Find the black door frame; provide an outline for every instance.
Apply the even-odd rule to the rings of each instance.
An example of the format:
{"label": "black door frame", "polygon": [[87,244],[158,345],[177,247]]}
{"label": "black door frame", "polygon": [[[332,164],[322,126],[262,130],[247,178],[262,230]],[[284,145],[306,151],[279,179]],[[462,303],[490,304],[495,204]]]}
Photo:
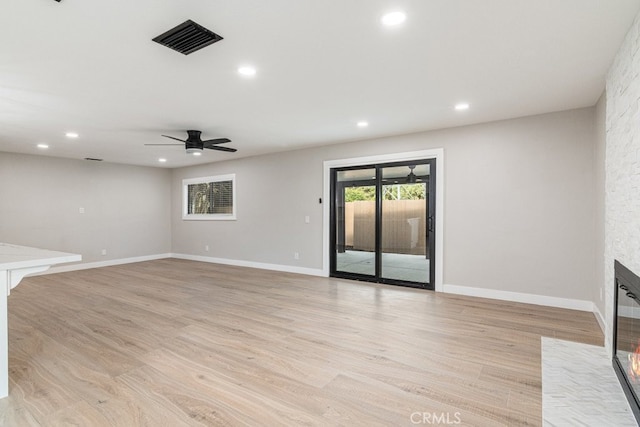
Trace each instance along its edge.
{"label": "black door frame", "polygon": [[[436,170],[437,165],[436,158],[424,158],[426,159],[407,160],[373,164],[330,168],[330,264],[330,276],[335,277],[419,288],[433,290],[435,289],[436,257]],[[428,245],[429,267],[429,283],[406,281],[381,277],[382,239],[382,177],[381,170],[387,167],[416,165],[425,164],[430,165],[429,178],[427,185],[428,194],[425,201],[427,205],[427,214],[425,232]],[[349,181],[354,186],[375,185],[376,194],[375,223],[375,274],[371,275],[337,271],[337,254],[339,249],[345,251],[345,244],[344,239],[338,239],[337,211],[336,196],[344,197],[344,185],[339,184],[337,180],[337,173],[341,171],[356,170],[361,169],[375,169],[375,179],[356,181]],[[340,205],[344,207],[344,199]],[[339,217],[344,218],[344,213]]]}

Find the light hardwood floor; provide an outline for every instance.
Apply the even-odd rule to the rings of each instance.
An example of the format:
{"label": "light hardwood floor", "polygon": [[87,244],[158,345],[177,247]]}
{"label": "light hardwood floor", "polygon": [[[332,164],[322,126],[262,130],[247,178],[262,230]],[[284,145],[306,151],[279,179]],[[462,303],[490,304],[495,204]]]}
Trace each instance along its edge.
{"label": "light hardwood floor", "polygon": [[239,425],[266,426],[307,425],[383,426],[426,425],[423,415],[465,426],[541,425],[541,379],[540,336],[546,336],[601,345],[603,337],[592,314],[552,308],[433,293],[429,291],[170,259],[28,278],[9,296],[10,396],[0,402],[0,423],[5,426],[194,426]]}

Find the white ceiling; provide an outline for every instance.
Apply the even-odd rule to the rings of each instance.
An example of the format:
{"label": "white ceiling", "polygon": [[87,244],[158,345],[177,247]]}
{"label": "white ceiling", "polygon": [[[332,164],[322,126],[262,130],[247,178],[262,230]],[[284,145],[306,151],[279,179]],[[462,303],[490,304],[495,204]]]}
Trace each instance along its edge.
{"label": "white ceiling", "polygon": [[[112,162],[163,167],[176,167],[312,146],[470,124],[594,105],[603,90],[606,71],[640,7],[640,0],[226,0],[108,0],[3,0],[0,22],[0,151],[78,158],[93,157]],[[224,40],[185,57],[150,40],[189,18],[223,36]],[[207,151],[199,158],[187,155],[182,147],[149,147],[142,144],[170,142],[161,133],[183,138],[187,129],[203,130],[203,139],[229,137],[237,153]],[[406,11],[407,22],[395,28],[381,27],[380,16],[393,9]],[[249,63],[258,69],[255,78],[240,77],[236,68]],[[452,106],[464,100],[472,105],[467,112],[456,112]],[[66,131],[77,131],[81,136],[73,140],[64,137]],[[371,123],[366,129],[355,126],[361,119]],[[46,151],[35,148],[38,142],[50,145]]]}

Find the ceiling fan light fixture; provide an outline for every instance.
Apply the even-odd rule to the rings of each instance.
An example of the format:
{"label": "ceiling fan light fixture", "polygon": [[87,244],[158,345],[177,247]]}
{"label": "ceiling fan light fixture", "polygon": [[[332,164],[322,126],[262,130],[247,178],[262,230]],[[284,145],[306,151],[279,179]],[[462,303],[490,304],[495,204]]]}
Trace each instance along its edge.
{"label": "ceiling fan light fixture", "polygon": [[190,148],[186,148],[186,152],[189,154],[197,155],[201,155],[203,151],[203,148],[197,147],[188,147]]}

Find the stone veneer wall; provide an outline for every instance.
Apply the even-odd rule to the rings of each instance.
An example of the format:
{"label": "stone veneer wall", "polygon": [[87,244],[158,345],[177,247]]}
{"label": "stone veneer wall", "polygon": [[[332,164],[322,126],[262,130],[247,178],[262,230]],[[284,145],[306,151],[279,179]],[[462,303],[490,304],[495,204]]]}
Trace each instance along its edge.
{"label": "stone veneer wall", "polygon": [[607,326],[605,331],[607,348],[611,349],[613,328],[614,290],[614,259],[618,260],[640,276],[640,15],[638,15],[619,50],[609,71],[606,84],[606,131],[605,222],[605,285],[606,307],[605,319]]}

